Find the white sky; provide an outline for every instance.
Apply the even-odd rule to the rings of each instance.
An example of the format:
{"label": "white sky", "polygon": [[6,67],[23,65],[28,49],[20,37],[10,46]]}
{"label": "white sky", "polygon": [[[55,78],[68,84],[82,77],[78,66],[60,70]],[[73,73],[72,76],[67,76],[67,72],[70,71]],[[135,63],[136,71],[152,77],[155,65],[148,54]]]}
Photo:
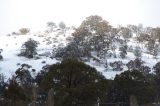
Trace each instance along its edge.
{"label": "white sky", "polygon": [[141,23],[145,26],[151,26],[153,27],[160,26],[160,0],[0,0],[0,35],[2,35],[16,31],[20,28],[24,27],[28,27],[32,29],[36,30],[42,27],[42,26],[45,27],[46,23],[46,22],[50,21],[57,22],[63,21],[68,25],[74,25],[78,26],[85,18],[91,15],[100,15],[112,25],[115,26],[119,24],[122,25],[130,24],[134,24],[136,25],[140,23]]}

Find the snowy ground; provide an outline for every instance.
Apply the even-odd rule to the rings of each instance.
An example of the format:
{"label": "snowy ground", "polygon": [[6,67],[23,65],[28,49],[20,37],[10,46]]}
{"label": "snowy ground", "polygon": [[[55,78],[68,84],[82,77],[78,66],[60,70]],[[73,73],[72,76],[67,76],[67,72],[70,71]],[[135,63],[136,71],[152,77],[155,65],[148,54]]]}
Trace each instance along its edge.
{"label": "snowy ground", "polygon": [[[49,64],[53,64],[57,62],[57,60],[49,58],[50,57],[41,56],[41,59],[36,59],[38,60],[32,59],[28,59],[24,57],[21,57],[17,56],[20,52],[22,44],[28,40],[30,38],[31,38],[39,42],[40,43],[38,46],[37,50],[38,54],[41,54],[47,52],[52,52],[52,50],[53,46],[57,46],[60,45],[64,46],[66,45],[68,41],[67,42],[66,38],[70,37],[71,33],[69,30],[65,35],[65,37],[64,38],[64,34],[59,35],[60,31],[58,33],[58,31],[53,33],[45,35],[46,34],[41,33],[25,35],[19,35],[5,36],[1,36],[0,39],[0,49],[3,49],[2,55],[4,60],[0,61],[0,73],[4,73],[4,74],[7,78],[14,74],[15,70],[19,68],[21,66],[16,64],[18,64],[18,63],[22,64],[24,63],[28,64],[32,66],[32,69],[36,69],[37,71],[41,70],[44,65]],[[44,61],[47,63],[42,63],[42,61]],[[40,36],[43,35],[45,36]]]}
{"label": "snowy ground", "polygon": [[[17,54],[21,52],[20,51],[22,44],[28,40],[30,38],[35,39],[33,40],[39,41],[40,44],[37,49],[38,50],[38,54],[41,54],[47,52],[52,52],[52,48],[55,47],[59,46],[57,45],[65,46],[68,42],[67,38],[68,39],[72,38],[71,33],[74,31],[72,30],[67,30],[65,34],[58,30],[58,31],[48,34],[44,33],[40,33],[25,35],[20,35],[2,36],[0,38],[0,49],[3,49],[2,55],[4,59],[2,60],[4,61],[0,61],[0,73],[4,73],[4,74],[7,78],[14,74],[15,70],[20,67],[17,63],[23,64],[24,63],[28,64],[32,66],[32,69],[36,69],[37,71],[41,70],[42,67],[47,64],[53,64],[57,62],[57,60],[56,59],[52,59],[44,56],[37,60],[32,59],[28,59],[24,57],[18,57]],[[103,73],[106,77],[107,78],[112,79],[116,76],[115,75],[120,73],[124,71],[118,72],[119,71],[106,70],[103,66],[103,65],[98,66],[95,65],[94,61],[91,61],[86,63],[94,67],[99,71]],[[156,57],[159,59],[154,59],[152,55],[147,54],[143,52],[142,55],[142,60],[145,61],[145,65],[146,65],[152,68],[159,60],[160,58],[160,56]],[[108,57],[107,62],[121,61],[125,64],[131,60],[134,60],[135,58],[134,54],[130,52],[128,52],[127,57],[126,59],[122,59],[118,57],[116,58],[109,58]],[[135,46],[137,45],[135,41],[131,39],[130,38],[130,42],[128,42],[128,45]],[[46,63],[42,63],[42,61],[46,61]],[[124,69],[125,71],[126,67],[124,67]],[[143,47],[143,43],[141,46]],[[116,53],[118,54],[118,50]]]}

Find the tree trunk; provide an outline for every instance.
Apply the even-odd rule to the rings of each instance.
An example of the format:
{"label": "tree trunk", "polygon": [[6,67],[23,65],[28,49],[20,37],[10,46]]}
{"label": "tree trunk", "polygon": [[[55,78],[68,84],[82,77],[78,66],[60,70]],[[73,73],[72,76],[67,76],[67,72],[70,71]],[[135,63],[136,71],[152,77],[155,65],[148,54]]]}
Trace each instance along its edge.
{"label": "tree trunk", "polygon": [[133,95],[131,95],[130,98],[130,106],[139,106],[137,102],[137,100],[135,96]]}
{"label": "tree trunk", "polygon": [[33,97],[32,106],[36,106],[36,97],[37,99],[36,91],[36,87],[37,86],[33,85],[33,91],[32,89],[33,95]]}
{"label": "tree trunk", "polygon": [[51,88],[48,93],[48,95],[47,106],[54,106],[54,90]]}

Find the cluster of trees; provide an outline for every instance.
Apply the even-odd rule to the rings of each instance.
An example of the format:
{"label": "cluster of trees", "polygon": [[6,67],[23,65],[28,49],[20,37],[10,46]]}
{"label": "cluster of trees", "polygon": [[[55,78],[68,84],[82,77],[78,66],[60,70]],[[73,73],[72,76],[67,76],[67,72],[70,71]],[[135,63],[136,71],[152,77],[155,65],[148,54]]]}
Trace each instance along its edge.
{"label": "cluster of trees", "polygon": [[[156,59],[159,52],[159,32],[158,28],[143,28],[143,24],[142,26],[141,24],[137,26],[133,25],[129,25],[126,27],[119,26],[118,28],[113,28],[106,20],[102,19],[102,17],[95,15],[94,16],[90,16],[86,18],[76,30],[72,34],[74,38],[73,39],[66,47],[58,49],[56,52],[56,55],[53,55],[57,58],[61,58],[62,59],[66,57],[76,58],[82,60],[85,58],[88,58],[88,60],[94,56],[103,60],[106,60],[106,56],[108,59],[108,56],[116,58],[119,57],[123,59],[126,58],[127,52],[133,52],[136,58],[140,58],[142,56],[142,49],[138,44],[144,42],[145,46],[148,49],[143,51],[152,55],[153,55]],[[135,39],[138,43],[137,46],[133,47],[128,47],[127,42],[128,42],[130,38]],[[115,50],[119,48],[119,55],[115,54]],[[134,37],[133,35],[134,32]]]}
{"label": "cluster of trees", "polygon": [[[62,30],[62,32],[64,32],[65,34],[66,24],[64,22],[61,22],[57,26],[56,23],[52,22],[52,21],[47,22],[47,30],[44,32],[50,33],[56,31],[56,30]],[[58,29],[57,29],[58,28]],[[59,29],[60,28],[60,29]]]}
{"label": "cluster of trees", "polygon": [[[36,70],[28,71],[32,67],[26,64],[23,64],[16,70],[15,75],[6,82],[2,73],[0,76],[0,106],[24,106],[28,105],[33,106],[91,106],[98,105],[102,106],[106,105],[109,106],[113,105],[132,106],[138,106],[150,104],[158,104],[160,101],[160,92],[159,94],[160,86],[160,61],[154,67],[155,73],[150,73],[151,69],[143,64],[144,63],[140,58],[142,55],[140,46],[133,48],[127,46],[127,43],[132,36],[133,38],[133,33],[135,33],[137,42],[144,42],[145,45],[150,54],[157,56],[159,51],[158,45],[160,41],[160,32],[159,28],[145,28],[141,25],[137,26],[129,25],[126,27],[119,26],[118,28],[114,28],[105,20],[101,17],[96,15],[87,17],[82,23],[75,31],[72,35],[73,35],[73,39],[67,46],[63,48],[59,48],[53,52],[55,58],[59,58],[63,60],[62,62],[51,65],[47,65],[43,67],[41,71],[40,70],[35,77]],[[99,72],[96,69],[85,64],[81,61],[92,59],[100,63],[102,62],[101,60],[107,61],[104,64],[107,69],[108,67],[107,58],[112,57],[116,58],[118,56],[115,52],[116,49],[119,49],[119,55],[122,59],[126,58],[127,52],[132,50],[136,58],[137,59],[129,61],[126,65],[129,70],[125,71],[118,75],[112,80],[107,79]],[[19,56],[24,56],[28,58],[33,58],[37,53],[38,42],[32,39],[28,39],[22,46]],[[119,71],[123,70],[123,65],[122,61],[116,61],[109,64],[114,70]],[[48,22],[47,25],[48,28],[47,33],[53,32],[57,25],[52,22]],[[66,26],[62,21],[58,27],[63,31],[65,31]],[[29,31],[25,28],[20,30],[20,34],[27,34]]]}
{"label": "cluster of trees", "polygon": [[[67,56],[68,57],[72,56],[73,57],[80,59],[84,58],[82,57],[86,57],[90,58],[91,56],[91,52],[96,51],[97,54],[96,55],[101,57],[101,58],[105,56],[104,54],[105,54],[110,46],[111,41],[113,36],[110,33],[112,29],[108,22],[104,20],[99,16],[90,16],[89,18],[88,16],[76,30],[72,35],[74,36],[74,38],[72,42],[65,48],[61,48],[65,50],[62,50],[58,51],[56,57],[62,58]],[[61,53],[61,51],[64,51],[64,53]],[[73,49],[70,49],[71,48]]]}
{"label": "cluster of trees", "polygon": [[30,66],[26,64],[22,64],[20,68],[17,69],[14,76],[6,82],[5,83],[2,77],[0,81],[1,87],[2,90],[0,91],[2,102],[0,100],[0,105],[3,106],[25,106],[30,104],[32,106],[71,106],[82,105],[82,106],[86,105],[88,106],[93,105],[97,103],[97,98],[103,98],[104,95],[107,90],[108,82],[102,74],[95,69],[77,60],[66,59],[68,60],[64,60],[60,63],[57,63],[50,66],[44,66],[42,70],[38,73],[36,77],[34,77],[30,74],[32,74],[29,70]]}
{"label": "cluster of trees", "polygon": [[125,64],[121,61],[115,61],[108,63],[107,60],[104,64],[103,62],[105,68],[107,69],[105,70],[119,71],[124,71],[125,68],[126,70],[126,66],[128,70],[142,70],[140,71],[144,74],[149,74],[151,72],[151,68],[148,66],[147,66],[143,63],[146,63],[140,59],[142,58],[137,58],[133,60],[131,60],[127,63]]}
{"label": "cluster of trees", "polygon": [[[90,59],[94,59],[93,57],[97,58],[97,59],[100,65],[101,63],[99,62],[105,63],[106,60],[111,57],[116,58],[118,57],[123,59],[127,57],[127,53],[132,51],[136,58],[141,58],[142,54],[142,50],[143,49],[138,46],[132,47],[133,46],[128,47],[127,43],[129,39],[133,37],[133,33],[135,33],[137,42],[144,42],[145,45],[149,53],[153,55],[155,59],[159,53],[159,28],[143,28],[143,25],[139,25],[137,26],[133,25],[129,25],[126,27],[119,26],[118,28],[114,28],[105,20],[101,17],[96,15],[92,16],[87,17],[75,31],[73,34],[72,32],[73,38],[70,42],[66,47],[61,47],[53,48],[53,56],[50,57],[60,59],[62,60],[68,58],[72,58],[81,60],[85,61],[89,61]],[[36,49],[39,43],[37,42],[32,39],[27,40],[22,46],[21,53],[18,55],[23,56],[24,56],[28,58],[33,58],[37,53]],[[48,22],[47,25],[48,29],[46,30],[49,32],[53,32],[57,27],[64,31],[66,30],[66,25],[62,22],[60,22],[58,26],[53,22]],[[27,28],[23,28],[22,27],[21,32],[26,32],[24,31],[28,29]],[[117,66],[120,66],[120,63],[117,62]],[[115,50],[119,50],[118,54]],[[143,52],[147,52],[144,49]],[[118,69],[121,70],[122,68]]]}
{"label": "cluster of trees", "polygon": [[[134,106],[138,106],[150,104],[158,104],[160,101],[160,95],[159,91],[160,87],[159,85],[160,79],[160,61],[154,67],[155,73],[144,74],[141,68],[136,67],[126,71],[118,75],[112,80],[107,79],[99,72],[96,69],[89,66],[78,60],[74,59],[64,59],[61,63],[57,63],[49,66],[44,66],[42,70],[38,72],[38,73],[34,78],[32,74],[36,71],[33,69],[30,73],[29,69],[32,67],[26,64],[23,64],[16,70],[15,75],[6,82],[2,73],[0,76],[0,106],[24,106],[28,105],[33,106],[91,106],[98,105],[102,106],[106,105],[109,106],[113,105]],[[139,59],[135,61],[140,61]]]}

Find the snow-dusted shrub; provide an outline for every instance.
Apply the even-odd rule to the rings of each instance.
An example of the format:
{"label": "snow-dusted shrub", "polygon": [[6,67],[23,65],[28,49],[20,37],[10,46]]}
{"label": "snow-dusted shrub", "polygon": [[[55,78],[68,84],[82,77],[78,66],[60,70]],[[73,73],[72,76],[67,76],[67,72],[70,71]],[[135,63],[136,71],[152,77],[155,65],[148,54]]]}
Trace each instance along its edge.
{"label": "snow-dusted shrub", "polygon": [[106,57],[111,58],[113,56],[113,52],[112,51],[107,51],[106,56]]}
{"label": "snow-dusted shrub", "polygon": [[111,63],[110,64],[111,68],[112,66],[113,71],[122,71],[123,69],[123,65],[122,61],[116,61]]}
{"label": "snow-dusted shrub", "polygon": [[137,58],[137,59],[129,61],[126,65],[128,68],[128,70],[132,71],[130,70],[137,70],[141,72],[145,75],[149,74],[149,73],[151,70],[151,68],[147,66],[144,65],[144,61],[140,60],[142,59]]}
{"label": "snow-dusted shrub", "polygon": [[142,55],[142,51],[140,47],[136,47],[134,50],[134,54],[136,58],[140,58]]}
{"label": "snow-dusted shrub", "polygon": [[55,57],[64,59],[65,58],[73,58],[80,59],[86,57],[90,57],[90,53],[87,49],[86,47],[80,46],[75,43],[77,42],[73,42],[69,43],[66,47],[62,47],[58,48],[58,49],[55,54]]}
{"label": "snow-dusted shrub", "polygon": [[41,59],[41,57],[39,56],[34,56],[35,61],[36,60]]}
{"label": "snow-dusted shrub", "polygon": [[0,60],[3,60],[3,56],[1,54],[0,56]]}
{"label": "snow-dusted shrub", "polygon": [[126,58],[127,52],[127,45],[125,45],[119,48],[120,52],[120,56],[122,59]]}
{"label": "snow-dusted shrub", "polygon": [[49,41],[45,44],[48,45],[52,44],[52,41]]}
{"label": "snow-dusted shrub", "polygon": [[134,50],[132,46],[129,46],[127,49],[128,52],[133,52]]}
{"label": "snow-dusted shrub", "polygon": [[51,52],[47,51],[49,52],[45,52],[38,55],[40,56],[50,57],[51,56]]}
{"label": "snow-dusted shrub", "polygon": [[47,22],[47,30],[45,32],[49,33],[54,31],[54,30],[57,26],[56,27],[56,23],[52,22]]}
{"label": "snow-dusted shrub", "polygon": [[25,35],[29,33],[30,31],[30,29],[28,28],[22,28],[18,30],[20,31],[18,32],[22,35]]}
{"label": "snow-dusted shrub", "polygon": [[40,62],[43,64],[44,64],[47,62],[45,61]]}
{"label": "snow-dusted shrub", "polygon": [[100,66],[102,64],[104,64],[102,60],[100,58],[92,56],[92,58],[95,63],[95,65]]}
{"label": "snow-dusted shrub", "polygon": [[22,65],[19,63],[17,63],[17,66]]}
{"label": "snow-dusted shrub", "polygon": [[1,54],[3,51],[3,49],[0,49],[0,60],[3,60],[3,56]]}
{"label": "snow-dusted shrub", "polygon": [[143,64],[144,63],[141,59],[137,58],[134,60],[129,61],[126,65],[128,68],[128,70],[139,70],[140,68]]}
{"label": "snow-dusted shrub", "polygon": [[60,22],[59,25],[59,26],[61,29],[65,29],[66,27],[65,23],[64,22]]}

